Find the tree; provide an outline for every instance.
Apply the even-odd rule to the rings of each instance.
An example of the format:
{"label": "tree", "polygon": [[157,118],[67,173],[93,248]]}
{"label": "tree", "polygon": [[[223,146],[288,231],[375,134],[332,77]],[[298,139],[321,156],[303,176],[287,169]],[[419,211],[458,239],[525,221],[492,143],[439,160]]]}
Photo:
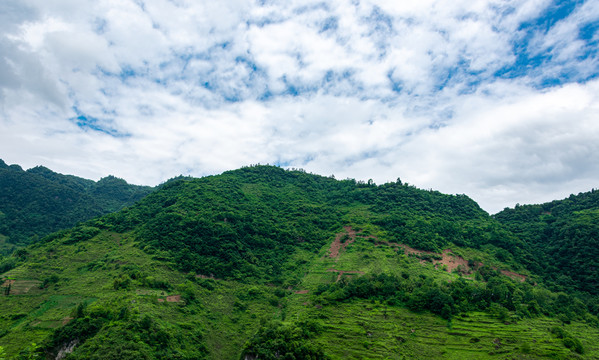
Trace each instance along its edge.
{"label": "tree", "polygon": [[4,288],[4,292],[5,296],[9,296],[10,294],[12,281],[9,279],[10,280],[6,280],[7,285]]}
{"label": "tree", "polygon": [[313,322],[302,321],[294,323],[284,323],[273,321],[261,327],[255,335],[244,345],[241,359],[253,358],[258,359],[272,360],[281,359],[311,359],[315,360],[328,359],[321,347],[310,340],[320,332],[320,326]]}

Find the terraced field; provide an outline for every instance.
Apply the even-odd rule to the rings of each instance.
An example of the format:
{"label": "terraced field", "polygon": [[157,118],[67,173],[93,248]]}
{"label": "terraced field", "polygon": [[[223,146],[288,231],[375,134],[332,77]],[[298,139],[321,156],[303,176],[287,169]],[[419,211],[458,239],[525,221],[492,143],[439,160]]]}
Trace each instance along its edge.
{"label": "terraced field", "polygon": [[558,321],[544,318],[515,321],[505,324],[485,313],[473,313],[447,321],[429,314],[417,314],[404,309],[363,301],[355,301],[350,303],[344,303],[342,307],[330,307],[303,309],[302,315],[320,319],[324,324],[324,331],[317,340],[326,349],[326,353],[333,359],[529,359],[564,359],[583,358],[594,359],[599,358],[599,347],[596,340],[599,339],[599,330],[586,327],[580,328],[580,324],[566,325],[567,331],[580,338],[586,351],[583,357],[565,348],[561,340],[550,333],[549,329],[554,326],[563,326]]}
{"label": "terraced field", "polygon": [[[78,304],[87,304],[94,309],[112,308],[117,310],[124,303],[138,319],[148,314],[170,330],[200,334],[209,359],[237,359],[245,343],[268,321],[275,320],[291,323],[307,319],[317,322],[322,329],[311,341],[320,344],[330,359],[599,359],[599,329],[577,322],[563,324],[557,320],[544,318],[518,319],[511,313],[502,321],[488,313],[472,312],[456,315],[449,321],[427,312],[417,313],[379,301],[353,299],[339,303],[321,302],[316,295],[319,285],[377,273],[434,277],[436,281],[454,281],[460,276],[456,273],[450,273],[416,257],[405,255],[395,247],[382,244],[371,237],[346,229],[329,239],[316,256],[308,252],[297,251],[285,266],[290,269],[289,286],[282,287],[269,284],[253,284],[205,278],[176,271],[135,246],[135,237],[130,234],[101,233],[83,244],[67,245],[58,249],[40,247],[31,251],[31,257],[39,260],[10,272],[12,296],[0,296],[0,302],[5,314],[0,320],[0,343],[11,356],[27,349],[33,343],[42,343],[57,328],[71,322]],[[553,327],[562,328],[580,341],[586,351],[580,355],[565,347],[563,341],[550,332]],[[167,284],[165,289],[140,285],[143,278],[163,281]],[[120,287],[117,282],[136,271],[143,271],[143,277],[130,278],[130,286]],[[60,274],[57,282],[42,286],[53,272]],[[331,242],[340,241],[336,256],[331,256]],[[474,250],[461,250],[461,254],[483,257]]]}
{"label": "terraced field", "polygon": [[[405,309],[363,300],[346,301],[340,306],[323,306],[312,302],[313,297],[308,289],[314,290],[319,284],[339,281],[339,271],[354,272],[342,276],[358,276],[362,273],[384,272],[389,273],[434,274],[450,281],[455,280],[459,275],[436,268],[430,263],[422,263],[419,259],[396,252],[393,247],[383,246],[364,237],[356,236],[354,241],[350,243],[334,257],[326,256],[331,253],[328,247],[324,247],[319,258],[310,264],[310,269],[296,286],[296,292],[289,296],[288,313],[292,317],[321,319],[325,330],[317,340],[326,349],[326,353],[333,359],[561,359],[584,358],[599,359],[599,330],[579,323],[563,324],[555,319],[539,318],[518,320],[512,316],[503,323],[489,313],[475,312],[463,314],[448,321],[428,313],[415,313]],[[557,326],[563,327],[570,333],[580,339],[585,349],[585,354],[581,356],[566,348],[561,340],[551,333],[550,329]]]}

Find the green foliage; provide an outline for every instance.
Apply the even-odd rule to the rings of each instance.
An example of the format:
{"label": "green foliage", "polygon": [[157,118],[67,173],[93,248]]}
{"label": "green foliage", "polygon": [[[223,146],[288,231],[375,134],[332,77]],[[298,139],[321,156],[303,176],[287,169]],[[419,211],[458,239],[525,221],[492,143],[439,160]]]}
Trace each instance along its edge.
{"label": "green foliage", "polygon": [[[40,166],[24,171],[18,166],[0,167],[0,235],[6,235],[9,243],[21,246],[36,242],[40,238],[60,229],[64,229],[86,220],[121,209],[125,206],[131,205],[151,192],[152,188],[148,187],[129,185],[123,180],[110,176],[97,182],[68,175],[59,174]],[[0,254],[4,251],[0,245]]]}
{"label": "green foliage", "polygon": [[177,285],[177,289],[185,303],[188,304],[192,303],[196,301],[198,297],[198,293],[196,290],[196,288],[192,282],[188,280],[185,283]]}
{"label": "green foliage", "polygon": [[[526,283],[510,279],[497,269],[510,269],[530,275],[523,268],[538,265],[534,248],[493,219],[466,196],[450,196],[398,183],[380,185],[322,177],[268,166],[255,166],[200,179],[176,178],[132,207],[79,224],[75,228],[46,236],[42,241],[0,259],[0,265],[6,263],[6,276],[16,280],[9,296],[0,296],[0,336],[9,358],[39,355],[54,359],[60,350],[73,349],[66,359],[226,359],[242,357],[275,358],[395,358],[399,354],[407,358],[545,358],[594,357],[598,355],[596,319],[588,310],[599,309],[597,297],[545,285],[541,276],[528,276]],[[469,261],[460,273],[449,273],[430,264],[442,257],[437,253],[447,249]],[[404,257],[400,243],[437,252]],[[339,255],[332,257],[333,242],[340,238]],[[548,332],[553,326],[564,330],[564,334]],[[121,183],[118,179],[107,179],[104,184]],[[553,280],[568,284],[568,278]]]}
{"label": "green foliage", "polygon": [[72,244],[90,239],[99,233],[101,229],[91,226],[87,226],[83,225],[75,228],[70,232],[70,238],[63,243],[68,244]]}
{"label": "green foliage", "polygon": [[153,276],[144,276],[140,281],[140,285],[144,287],[147,287],[153,289],[171,290],[171,286],[166,280],[158,279],[157,279]]}
{"label": "green foliage", "polygon": [[565,347],[580,354],[584,354],[584,349],[580,340],[574,337],[561,327],[551,327],[550,332],[560,339],[561,339]]}
{"label": "green foliage", "polygon": [[563,339],[563,342],[564,346],[580,354],[584,354],[584,349],[581,343],[578,339],[571,337],[567,337]]}
{"label": "green foliage", "polygon": [[53,284],[56,284],[60,279],[57,274],[53,274],[49,276],[44,278],[44,279],[40,285],[40,289],[44,289]]}
{"label": "green foliage", "polygon": [[[87,308],[81,305],[77,307],[76,318],[63,327],[54,332],[51,338],[42,350],[46,353],[54,356],[61,349],[71,344],[76,344],[73,352],[67,359],[171,359],[175,358],[186,359],[205,359],[206,349],[200,332],[194,332],[184,339],[179,330],[161,324],[148,314],[141,316],[132,313],[126,306],[119,309],[111,310],[96,306]],[[189,347],[186,351],[182,347]]]}
{"label": "green foliage", "polygon": [[505,227],[525,241],[534,257],[529,268],[543,277],[546,284],[556,291],[565,291],[569,293],[580,292],[586,292],[592,295],[599,295],[599,284],[596,280],[599,276],[599,191],[594,191],[572,195],[568,198],[539,205],[531,205],[519,206],[513,209],[506,208],[495,216]]}
{"label": "green foliage", "polygon": [[[571,317],[581,320],[590,315],[567,294],[546,293],[525,283],[516,282],[496,272],[492,275],[487,275],[486,282],[477,283],[460,278],[450,283],[438,282],[425,276],[417,277],[405,277],[386,274],[368,275],[325,285],[320,285],[315,293],[317,302],[323,303],[332,302],[341,302],[353,299],[369,299],[384,302],[390,305],[403,306],[417,312],[427,310],[449,320],[454,314],[471,311],[487,311],[502,322],[508,319],[511,310],[521,317],[530,317],[538,315],[561,316]],[[543,303],[543,309],[539,308],[538,303]]]}
{"label": "green foliage", "polygon": [[293,323],[285,323],[274,321],[259,328],[254,337],[245,344],[242,351],[241,359],[245,359],[249,358],[270,360],[285,359],[291,360],[296,359],[316,360],[329,358],[324,353],[321,347],[310,340],[321,331],[321,327],[317,322],[311,321],[305,321]]}
{"label": "green foliage", "polygon": [[467,239],[483,239],[486,228],[481,228],[478,223],[494,222],[467,196],[451,196],[394,183],[379,186],[361,184],[351,180],[339,181],[298,171],[290,171],[268,166],[253,166],[202,179],[177,179],[164,184],[160,190],[129,209],[103,219],[103,227],[118,231],[138,229],[143,249],[159,258],[173,262],[183,271],[246,282],[263,281],[279,284],[284,282],[282,265],[299,249],[315,252],[321,249],[325,240],[345,225],[342,219],[353,208],[364,205],[370,209],[373,223],[381,226],[393,238],[421,249],[438,250],[452,243],[466,243]]}
{"label": "green foliage", "polygon": [[28,360],[43,359],[43,356],[40,351],[40,347],[38,344],[34,343],[30,343],[25,349],[20,352],[17,358],[17,359],[22,360]]}
{"label": "green foliage", "polygon": [[131,279],[125,275],[121,275],[121,276],[114,279],[113,284],[113,288],[116,290],[123,289],[127,289],[131,283]]}
{"label": "green foliage", "polygon": [[18,259],[15,257],[1,257],[0,260],[0,274],[4,273],[12,269],[16,266]]}
{"label": "green foliage", "polygon": [[282,265],[297,248],[318,251],[322,246],[322,239],[326,239],[331,230],[340,227],[341,213],[326,202],[325,194],[319,188],[336,183],[330,179],[289,172],[274,167],[266,167],[258,172],[252,168],[244,169],[219,176],[193,180],[180,179],[167,184],[161,190],[128,210],[118,222],[129,224],[142,223],[140,234],[145,251],[163,253],[183,271],[248,282],[264,280],[281,284]]}

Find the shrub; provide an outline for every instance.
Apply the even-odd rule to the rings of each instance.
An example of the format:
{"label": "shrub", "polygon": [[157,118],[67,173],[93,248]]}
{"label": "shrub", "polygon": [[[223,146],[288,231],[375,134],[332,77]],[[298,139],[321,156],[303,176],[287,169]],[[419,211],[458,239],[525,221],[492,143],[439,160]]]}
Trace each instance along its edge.
{"label": "shrub", "polygon": [[578,339],[571,337],[565,337],[563,340],[564,346],[580,354],[584,354],[584,351],[583,347],[581,343]]}

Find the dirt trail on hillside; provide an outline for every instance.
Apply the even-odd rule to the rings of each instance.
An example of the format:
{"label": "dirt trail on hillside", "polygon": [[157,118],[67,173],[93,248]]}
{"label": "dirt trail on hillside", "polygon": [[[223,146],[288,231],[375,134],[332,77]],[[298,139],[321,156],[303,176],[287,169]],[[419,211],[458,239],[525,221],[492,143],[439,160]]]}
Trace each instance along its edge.
{"label": "dirt trail on hillside", "polygon": [[526,278],[528,278],[524,275],[520,274],[510,271],[506,270],[500,270],[501,273],[515,280],[519,280],[521,282],[525,282]]}
{"label": "dirt trail on hillside", "polygon": [[[440,254],[429,251],[419,250],[412,248],[404,244],[385,243],[394,247],[403,249],[405,254],[408,255],[412,254],[419,255],[425,254],[432,255],[441,256],[441,260],[435,259],[431,261],[437,269],[439,265],[446,265],[446,271],[450,273],[456,269],[461,268],[460,274],[464,275],[469,275],[473,273],[473,271],[484,265],[482,262],[475,262],[471,267],[469,261],[460,256],[454,254],[450,249],[446,249]],[[526,280],[527,276],[525,275],[506,270],[499,270],[500,273],[513,279],[523,282]],[[425,264],[429,261],[421,260],[421,263]],[[493,267],[494,271],[498,268]]]}
{"label": "dirt trail on hillside", "polygon": [[435,255],[437,254],[431,251],[419,250],[410,247],[404,244],[393,244],[403,249],[406,255],[415,254],[428,254],[432,255],[435,254]]}

